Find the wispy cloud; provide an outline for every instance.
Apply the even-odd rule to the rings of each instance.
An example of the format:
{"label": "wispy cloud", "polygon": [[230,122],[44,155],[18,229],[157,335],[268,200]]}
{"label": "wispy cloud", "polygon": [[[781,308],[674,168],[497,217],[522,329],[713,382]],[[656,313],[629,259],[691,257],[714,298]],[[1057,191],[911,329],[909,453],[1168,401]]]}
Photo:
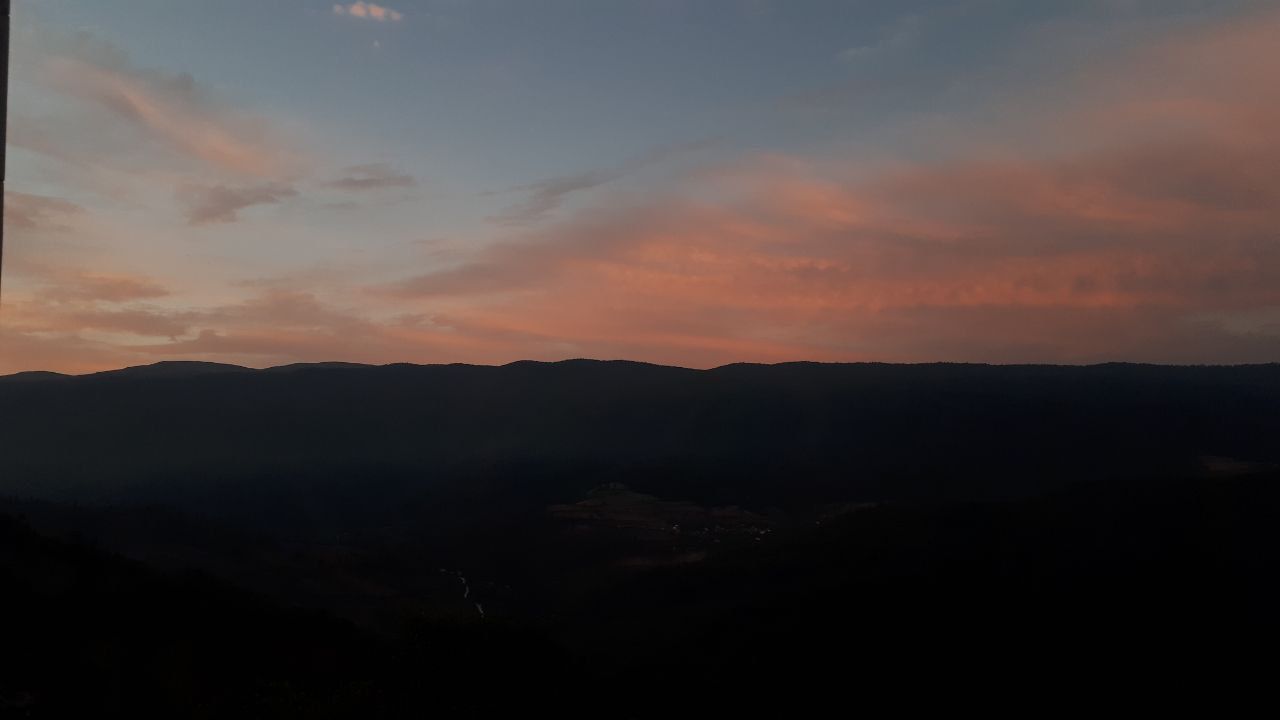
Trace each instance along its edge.
{"label": "wispy cloud", "polygon": [[404,18],[403,14],[393,9],[373,3],[368,3],[361,0],[346,5],[340,4],[333,4],[333,11],[335,15],[346,16],[380,22],[399,22]]}
{"label": "wispy cloud", "polygon": [[520,225],[534,223],[560,207],[569,195],[599,186],[617,179],[625,174],[625,170],[621,168],[593,170],[575,174],[544,179],[512,188],[513,192],[526,193],[525,199],[504,209],[489,219],[501,224],[510,225]]}
{"label": "wispy cloud", "polygon": [[120,272],[88,271],[44,265],[24,267],[13,290],[6,284],[4,323],[0,325],[0,372],[41,368],[54,368],[62,371],[85,372],[136,362],[136,354],[114,343],[123,337],[176,340],[188,332],[187,312],[153,307],[144,302],[169,297],[170,290],[152,278]]}
{"label": "wispy cloud", "polygon": [[[287,184],[304,175],[310,162],[272,121],[241,107],[188,74],[168,72],[135,64],[124,50],[85,31],[65,35],[37,26],[15,36],[15,54],[23,61],[14,65],[11,90],[29,101],[12,104],[10,143],[37,158],[48,181],[109,200],[103,207],[119,207],[119,201],[146,202],[145,198],[171,196],[174,188],[194,182],[204,185]],[[67,223],[78,212],[54,199],[46,201],[13,195],[10,221],[25,227],[41,222],[50,227]]]}
{"label": "wispy cloud", "polygon": [[12,191],[4,191],[4,222],[10,227],[16,229],[66,229],[65,221],[69,218],[84,213],[83,208],[69,201],[59,198]]}
{"label": "wispy cloud", "polygon": [[[624,206],[598,192],[593,206],[497,245],[457,239],[454,254],[372,272],[376,279],[306,277],[294,285],[229,287],[236,295],[210,307],[193,307],[181,297],[158,297],[145,280],[69,277],[60,297],[19,283],[0,329],[0,371],[38,368],[95,369],[177,356],[259,364],[306,360],[499,362],[519,358],[624,357],[702,367],[744,360],[890,360],[1248,362],[1280,358],[1280,137],[1280,87],[1269,78],[1280,57],[1280,15],[1272,11],[1213,26],[1172,31],[1156,46],[1102,56],[1042,109],[1019,105],[1008,122],[1017,132],[979,147],[959,142],[934,159],[876,167],[846,158],[758,158],[687,178]],[[209,180],[188,196],[194,216],[223,222],[243,208],[283,201],[294,191],[287,181]],[[527,223],[545,217],[572,198],[646,164],[641,157],[610,168],[529,183],[509,219]],[[361,180],[397,172],[363,168],[331,180]]]}
{"label": "wispy cloud", "polygon": [[413,176],[396,170],[385,163],[375,163],[349,167],[345,169],[342,177],[325,183],[326,186],[347,191],[366,191],[390,188],[405,188],[417,186],[417,181]]}
{"label": "wispy cloud", "polygon": [[[944,161],[848,172],[824,163],[762,161],[733,169],[713,192],[686,192],[629,209],[586,213],[526,241],[489,247],[467,263],[386,286],[390,296],[456,305],[450,321],[461,332],[564,343],[588,352],[704,365],[737,360],[840,359],[1035,361],[1134,360],[1188,362],[1262,361],[1280,352],[1280,266],[1280,142],[1271,130],[1280,120],[1280,92],[1265,76],[1279,58],[1280,14],[1274,12],[1175,37],[1131,57],[1082,89],[1035,131],[1052,138],[1056,153],[1028,154],[1015,147],[956,154]],[[1069,111],[1076,120],[1065,137],[1055,119]],[[591,185],[589,177],[564,187]]]}
{"label": "wispy cloud", "polygon": [[504,225],[525,225],[535,223],[560,207],[570,195],[609,183],[674,156],[699,150],[711,144],[711,140],[700,140],[694,142],[663,146],[633,157],[612,168],[592,170],[570,175],[547,178],[511,188],[508,192],[518,192],[527,194],[524,200],[508,207],[489,219]]}
{"label": "wispy cloud", "polygon": [[171,294],[168,288],[152,279],[130,275],[87,272],[58,273],[49,278],[51,284],[40,296],[59,303],[76,302],[96,302],[119,303],[164,297]]}
{"label": "wispy cloud", "polygon": [[171,294],[170,289],[153,278],[121,272],[92,271],[54,266],[47,264],[28,264],[19,268],[17,274],[32,290],[33,296],[55,304],[90,303],[104,302],[113,304],[164,297]]}
{"label": "wispy cloud", "polygon": [[875,39],[869,42],[849,47],[838,53],[838,60],[847,63],[856,63],[874,60],[889,54],[900,52],[910,47],[918,41],[924,19],[918,15],[908,15],[899,19],[883,29]]}
{"label": "wispy cloud", "polygon": [[233,222],[238,219],[238,212],[252,206],[277,204],[298,194],[292,186],[282,183],[267,183],[256,185],[234,187],[225,185],[203,186],[190,186],[182,189],[178,194],[186,203],[185,214],[189,224],[194,225]]}
{"label": "wispy cloud", "polygon": [[124,52],[83,33],[67,51],[52,53],[45,64],[48,82],[55,90],[86,103],[100,113],[94,118],[99,134],[106,123],[118,123],[134,129],[144,139],[164,146],[180,155],[220,170],[240,175],[264,178],[281,176],[291,171],[296,159],[280,145],[272,141],[273,134],[263,120],[240,113],[214,99],[192,76],[184,74],[172,75],[132,66]]}

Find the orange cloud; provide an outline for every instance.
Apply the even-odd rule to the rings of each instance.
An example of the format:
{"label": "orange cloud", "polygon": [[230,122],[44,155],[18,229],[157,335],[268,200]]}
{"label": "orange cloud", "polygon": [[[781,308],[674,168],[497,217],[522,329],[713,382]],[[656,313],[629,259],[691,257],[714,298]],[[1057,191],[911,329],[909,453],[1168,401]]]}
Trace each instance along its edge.
{"label": "orange cloud", "polygon": [[[1280,86],[1267,80],[1266,69],[1280,65],[1280,12],[1179,36],[1137,53],[1102,77],[1090,77],[1068,106],[1037,130],[1049,151],[954,152],[947,161],[851,170],[838,163],[766,158],[693,178],[667,195],[591,210],[532,235],[447,259],[456,263],[373,286],[361,298],[318,279],[303,288],[255,287],[251,296],[216,307],[180,310],[33,295],[8,319],[3,341],[27,354],[0,369],[56,368],[167,357],[205,358],[259,365],[304,360],[504,362],[520,358],[621,357],[690,366],[711,366],[735,361],[832,360],[1075,362],[1114,360],[1169,362],[1254,362],[1280,359],[1280,136],[1275,135]],[[130,343],[99,341],[94,333],[134,333]]]}
{"label": "orange cloud", "polygon": [[368,3],[361,0],[347,5],[337,4],[332,5],[334,14],[381,22],[398,22],[404,18],[401,12],[373,3]]}
{"label": "orange cloud", "polygon": [[62,114],[40,125],[20,113],[15,120],[15,142],[31,150],[75,164],[91,163],[95,156],[112,156],[125,162],[141,147],[167,152],[169,157],[197,163],[201,168],[256,178],[282,178],[298,172],[302,157],[287,148],[265,120],[236,110],[187,74],[172,75],[133,65],[124,52],[84,31],[72,39],[50,38],[40,45],[22,48],[32,61],[22,64],[16,72],[34,74],[20,78],[77,103],[71,107],[62,107]]}
{"label": "orange cloud", "polygon": [[78,301],[119,303],[136,300],[153,299],[167,296],[171,294],[169,289],[152,279],[127,275],[82,272],[78,273],[59,273],[49,276],[50,284],[40,295],[59,303]]}
{"label": "orange cloud", "polygon": [[[460,266],[411,277],[376,291],[394,297],[457,305],[451,316],[460,331],[520,337],[524,346],[558,344],[569,352],[708,364],[738,360],[826,359],[1135,360],[1241,361],[1280,358],[1280,334],[1274,324],[1222,323],[1222,317],[1280,307],[1280,137],[1259,130],[1280,106],[1280,89],[1273,82],[1241,87],[1241,80],[1280,63],[1280,15],[1275,13],[1149,49],[1126,71],[1124,115],[1103,121],[1101,111],[1117,102],[1105,87],[1082,98],[1100,106],[1086,109],[1073,149],[1045,159],[1019,153],[887,169],[855,181],[807,168],[803,162],[765,162],[726,174],[733,181],[702,203],[676,197],[625,210],[595,213],[525,241],[496,246]],[[1161,108],[1160,126],[1141,133],[1145,108]],[[1215,57],[1211,70],[1183,55]]]}
{"label": "orange cloud", "polygon": [[132,355],[109,344],[84,340],[75,334],[37,334],[9,327],[0,322],[0,346],[4,351],[0,356],[0,374],[5,374],[40,369],[52,369],[56,371],[77,374],[94,372],[127,366],[133,359]]}
{"label": "orange cloud", "polygon": [[4,194],[4,221],[11,228],[29,230],[41,228],[64,229],[66,219],[83,213],[83,208],[64,199],[6,190]]}
{"label": "orange cloud", "polygon": [[269,177],[285,172],[285,163],[276,149],[259,144],[248,127],[236,128],[234,121],[206,114],[191,104],[189,95],[176,86],[167,92],[138,78],[117,70],[97,67],[77,60],[64,58],[53,62],[52,69],[57,85],[67,91],[111,110],[120,118],[143,128],[181,152],[221,169],[256,177]]}

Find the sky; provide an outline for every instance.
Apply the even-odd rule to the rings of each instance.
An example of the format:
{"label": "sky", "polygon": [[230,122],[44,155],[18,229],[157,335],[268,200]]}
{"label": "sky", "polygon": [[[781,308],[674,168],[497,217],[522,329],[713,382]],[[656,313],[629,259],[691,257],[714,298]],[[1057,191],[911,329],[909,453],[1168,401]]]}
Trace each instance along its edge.
{"label": "sky", "polygon": [[589,357],[709,368],[735,362],[868,361],[1248,363],[1280,361],[1280,2],[1237,0],[846,0],[387,0],[387,4],[309,0],[13,0],[2,296],[0,300],[0,373],[36,370],[82,373],[167,360],[205,360],[261,367],[306,361],[485,363]]}

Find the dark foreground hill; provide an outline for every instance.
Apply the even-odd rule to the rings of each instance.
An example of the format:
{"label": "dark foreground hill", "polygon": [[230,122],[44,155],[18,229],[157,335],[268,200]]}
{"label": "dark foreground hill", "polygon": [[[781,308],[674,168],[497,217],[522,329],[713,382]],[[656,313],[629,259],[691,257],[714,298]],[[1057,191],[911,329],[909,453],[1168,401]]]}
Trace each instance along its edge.
{"label": "dark foreground hill", "polygon": [[573,361],[502,366],[292,366],[262,371],[220,365],[173,363],[84,377],[32,374],[0,378],[0,515],[0,563],[6,629],[0,709],[48,717],[62,710],[160,708],[179,716],[387,716],[550,708],[558,715],[641,717],[703,713],[777,716],[823,702],[906,705],[928,698],[1026,700],[1024,712],[1118,692],[1178,704],[1194,695],[1241,699],[1273,672],[1280,592],[1280,365],[1234,367],[889,365],[742,365],[702,371],[618,362]]}
{"label": "dark foreground hill", "polygon": [[[0,595],[4,600],[5,637],[0,650],[0,717],[279,717],[294,718],[421,717],[425,714],[513,710],[551,706],[556,685],[571,670],[567,656],[547,639],[503,624],[407,623],[395,637],[381,637],[324,614],[287,609],[204,574],[163,572],[87,546],[42,536],[20,519],[0,514]],[[491,694],[492,676],[500,676],[509,693]]]}
{"label": "dark foreground hill", "polygon": [[0,515],[0,582],[8,627],[0,657],[0,712],[24,718],[158,712],[185,717],[414,717],[444,713],[554,714],[558,717],[647,717],[701,714],[772,717],[852,708],[868,711],[980,707],[987,711],[1089,708],[1230,712],[1267,699],[1277,667],[1273,649],[1280,638],[1280,583],[1273,568],[1280,549],[1280,476],[1273,473],[1224,479],[1080,487],[1032,500],[861,509],[808,528],[781,530],[771,543],[736,548],[693,562],[656,566],[565,597],[555,611],[535,620],[413,614],[392,632],[374,633],[314,611],[288,610],[202,574],[162,572],[86,547],[36,534],[24,522]]}

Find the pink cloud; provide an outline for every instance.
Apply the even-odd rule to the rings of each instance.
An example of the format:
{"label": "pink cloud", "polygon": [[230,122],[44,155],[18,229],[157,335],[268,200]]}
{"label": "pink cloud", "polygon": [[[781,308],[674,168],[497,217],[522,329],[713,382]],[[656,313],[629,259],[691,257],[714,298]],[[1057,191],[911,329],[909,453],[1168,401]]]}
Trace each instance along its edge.
{"label": "pink cloud", "polygon": [[[1280,138],[1263,131],[1280,105],[1280,89],[1257,74],[1280,61],[1280,14],[1274,13],[1168,41],[1138,54],[1131,66],[1112,70],[1128,94],[1118,100],[1107,83],[1081,94],[1078,132],[1053,158],[1009,150],[1001,158],[985,153],[940,163],[887,168],[855,180],[795,162],[764,162],[735,169],[716,192],[687,193],[628,209],[596,212],[527,240],[494,247],[455,268],[418,275],[376,290],[392,297],[458,305],[451,317],[463,331],[561,344],[579,352],[691,363],[794,359],[1169,360],[1218,361],[1275,359],[1280,342],[1275,326],[1224,323],[1207,319],[1280,307]],[[1110,106],[1126,112],[1103,117]],[[1158,128],[1149,109],[1159,108]]]}
{"label": "pink cloud", "polygon": [[[796,158],[764,158],[698,176],[664,195],[604,205],[515,240],[447,258],[453,266],[409,271],[358,296],[328,280],[308,280],[305,288],[253,287],[249,296],[214,307],[174,310],[32,295],[10,319],[4,340],[30,354],[1,368],[74,367],[169,357],[203,358],[262,365],[300,360],[503,362],[521,358],[620,357],[691,366],[711,366],[735,361],[876,360],[1250,362],[1280,359],[1280,135],[1280,87],[1266,72],[1280,63],[1280,12],[1179,35],[1140,51],[1086,83],[1052,121],[1047,111],[1028,132],[1053,153],[1010,146],[969,153],[958,147],[946,160],[866,169]],[[88,331],[134,333],[143,344],[96,343]]]}
{"label": "pink cloud", "polygon": [[69,218],[83,214],[83,208],[69,201],[59,198],[6,190],[4,194],[4,221],[10,228],[27,230],[42,229],[66,229],[65,223]]}
{"label": "pink cloud", "polygon": [[339,4],[332,5],[334,14],[381,22],[399,22],[404,18],[403,14],[395,10],[373,3],[367,3],[362,0],[345,5]]}
{"label": "pink cloud", "polygon": [[[59,156],[58,146],[69,139],[81,157],[85,154],[84,144],[95,138],[108,138],[117,145],[126,139],[168,151],[173,156],[197,163],[203,168],[259,179],[285,177],[296,173],[303,159],[285,146],[265,120],[239,111],[219,100],[188,74],[171,75],[133,66],[122,51],[84,34],[66,49],[56,44],[41,51],[42,84],[81,103],[79,121],[87,127],[63,123],[62,133],[74,132],[78,136],[51,141],[41,130],[20,119],[18,142],[36,151]],[[115,150],[126,155],[131,148],[122,147]]]}
{"label": "pink cloud", "polygon": [[92,272],[82,272],[72,273],[65,272],[46,275],[47,287],[41,292],[41,296],[60,303],[80,301],[117,303],[166,297],[172,293],[169,289],[153,279],[122,274],[111,274]]}

